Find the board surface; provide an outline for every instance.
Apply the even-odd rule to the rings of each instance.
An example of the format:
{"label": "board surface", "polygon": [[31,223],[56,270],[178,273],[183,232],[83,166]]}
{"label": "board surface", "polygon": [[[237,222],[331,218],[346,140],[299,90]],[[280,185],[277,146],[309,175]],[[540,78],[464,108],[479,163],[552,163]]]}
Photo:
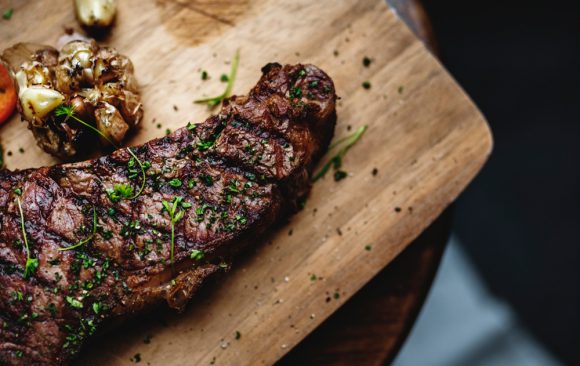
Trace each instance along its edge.
{"label": "board surface", "polygon": [[[267,237],[256,238],[256,249],[236,262],[233,270],[216,284],[203,290],[182,315],[159,309],[116,328],[89,345],[78,361],[79,365],[131,365],[138,353],[142,363],[154,365],[271,364],[287,352],[392,260],[414,238],[463,190],[483,165],[492,148],[490,131],[480,113],[433,57],[380,0],[308,1],[245,0],[215,1],[160,0],[156,1],[121,0],[115,28],[102,42],[113,46],[133,60],[142,91],[146,114],[139,131],[129,143],[141,143],[187,123],[203,121],[210,113],[205,107],[192,104],[193,99],[220,93],[224,87],[218,76],[229,71],[229,61],[238,47],[242,57],[234,92],[243,95],[259,79],[261,66],[269,62],[317,64],[334,79],[339,97],[337,139],[364,124],[370,128],[343,161],[350,177],[335,183],[330,176],[316,183],[304,210]],[[0,20],[0,50],[22,40],[54,45],[67,27],[78,29],[70,0],[14,1],[14,15],[10,21]],[[6,157],[8,168],[29,168],[58,162],[37,148],[30,132],[17,116],[0,130],[2,145],[13,154]],[[361,63],[364,55],[374,60],[368,68]],[[200,70],[207,70],[211,80],[201,81]],[[372,85],[368,91],[360,86],[367,79]]]}

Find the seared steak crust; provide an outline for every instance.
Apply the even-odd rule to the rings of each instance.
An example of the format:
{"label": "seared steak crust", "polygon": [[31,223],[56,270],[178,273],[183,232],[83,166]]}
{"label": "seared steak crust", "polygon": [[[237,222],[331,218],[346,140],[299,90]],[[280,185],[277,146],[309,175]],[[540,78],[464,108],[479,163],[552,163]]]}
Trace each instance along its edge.
{"label": "seared steak crust", "polygon": [[[0,171],[0,365],[46,365],[65,364],[77,353],[84,341],[105,320],[138,311],[148,305],[166,300],[171,308],[182,309],[206,277],[229,267],[230,259],[251,239],[263,232],[275,222],[298,208],[300,200],[308,193],[310,177],[314,164],[324,151],[333,134],[335,119],[335,91],[331,79],[316,66],[267,64],[263,69],[263,76],[247,96],[235,96],[226,101],[220,113],[199,124],[182,128],[169,135],[132,149],[145,166],[147,176],[143,192],[132,200],[111,193],[116,186],[131,187],[136,193],[141,185],[140,169],[125,148],[96,160],[14,172]],[[25,277],[26,250],[22,222],[30,250],[30,258],[38,260],[38,267]],[[163,201],[171,208],[177,197],[181,198],[176,210],[184,213],[182,217],[172,221]],[[75,249],[61,250],[78,244]],[[18,201],[23,209],[20,216]]]}

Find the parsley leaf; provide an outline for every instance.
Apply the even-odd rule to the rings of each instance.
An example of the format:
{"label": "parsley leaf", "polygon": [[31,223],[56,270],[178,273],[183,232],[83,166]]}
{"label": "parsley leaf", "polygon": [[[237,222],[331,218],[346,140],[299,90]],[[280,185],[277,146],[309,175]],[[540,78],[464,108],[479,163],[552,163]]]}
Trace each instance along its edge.
{"label": "parsley leaf", "polygon": [[193,249],[190,255],[190,258],[195,260],[198,261],[204,258],[205,254],[205,252],[201,250]]}
{"label": "parsley leaf", "polygon": [[182,181],[180,179],[176,178],[173,179],[169,181],[169,183],[170,186],[176,188],[178,188],[182,186]]}
{"label": "parsley leaf", "polygon": [[13,8],[8,8],[10,9],[5,10],[2,15],[3,19],[8,20],[10,20],[13,14]]}
{"label": "parsley leaf", "polygon": [[113,203],[117,203],[118,202],[123,198],[129,198],[133,197],[134,190],[132,189],[134,188],[127,184],[115,184],[112,190],[111,188],[110,188],[106,190],[107,194],[109,198]]}
{"label": "parsley leaf", "polygon": [[83,303],[80,301],[70,296],[66,296],[66,300],[69,305],[74,308],[78,309],[82,309],[83,307]]}

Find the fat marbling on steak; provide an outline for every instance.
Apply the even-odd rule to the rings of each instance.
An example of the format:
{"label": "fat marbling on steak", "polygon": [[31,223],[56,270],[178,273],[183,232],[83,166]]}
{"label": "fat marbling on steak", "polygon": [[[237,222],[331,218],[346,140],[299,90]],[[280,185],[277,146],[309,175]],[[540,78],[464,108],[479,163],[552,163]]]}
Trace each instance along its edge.
{"label": "fat marbling on steak", "polygon": [[[294,212],[310,188],[310,177],[315,163],[324,152],[334,132],[336,97],[333,82],[324,72],[312,65],[281,65],[273,63],[265,66],[260,80],[247,96],[235,96],[225,101],[220,113],[199,124],[182,128],[169,135],[132,149],[146,169],[145,189],[137,198],[130,199],[110,193],[116,187],[131,187],[135,193],[141,184],[140,171],[126,148],[95,160],[13,172],[0,171],[0,365],[46,365],[65,364],[77,353],[84,342],[106,320],[135,312],[165,299],[171,308],[182,309],[198,288],[208,277],[229,267],[232,256],[283,216]],[[25,276],[27,255],[24,239],[28,240],[31,261],[38,260],[38,267]],[[173,226],[167,207],[171,210],[177,196]],[[78,244],[75,249],[61,250]]]}

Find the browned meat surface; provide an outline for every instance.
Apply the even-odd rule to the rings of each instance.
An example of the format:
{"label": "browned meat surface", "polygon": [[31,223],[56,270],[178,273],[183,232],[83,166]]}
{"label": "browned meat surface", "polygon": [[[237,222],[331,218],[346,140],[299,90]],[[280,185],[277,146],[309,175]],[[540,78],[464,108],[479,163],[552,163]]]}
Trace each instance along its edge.
{"label": "browned meat surface", "polygon": [[[171,308],[182,309],[201,284],[211,275],[227,269],[233,255],[282,217],[296,210],[309,189],[311,170],[332,137],[335,121],[335,91],[331,79],[316,66],[267,64],[263,69],[263,76],[248,96],[233,97],[226,101],[220,113],[199,124],[182,128],[168,136],[132,149],[146,168],[145,189],[135,199],[123,198],[123,190],[111,193],[115,186],[138,192],[142,174],[125,148],[96,160],[15,172],[0,171],[0,365],[45,365],[66,364],[102,323],[112,318],[136,312],[149,305],[165,300]],[[38,267],[30,266],[29,275],[25,275],[27,256],[25,241],[29,242],[30,262],[38,261]]]}

